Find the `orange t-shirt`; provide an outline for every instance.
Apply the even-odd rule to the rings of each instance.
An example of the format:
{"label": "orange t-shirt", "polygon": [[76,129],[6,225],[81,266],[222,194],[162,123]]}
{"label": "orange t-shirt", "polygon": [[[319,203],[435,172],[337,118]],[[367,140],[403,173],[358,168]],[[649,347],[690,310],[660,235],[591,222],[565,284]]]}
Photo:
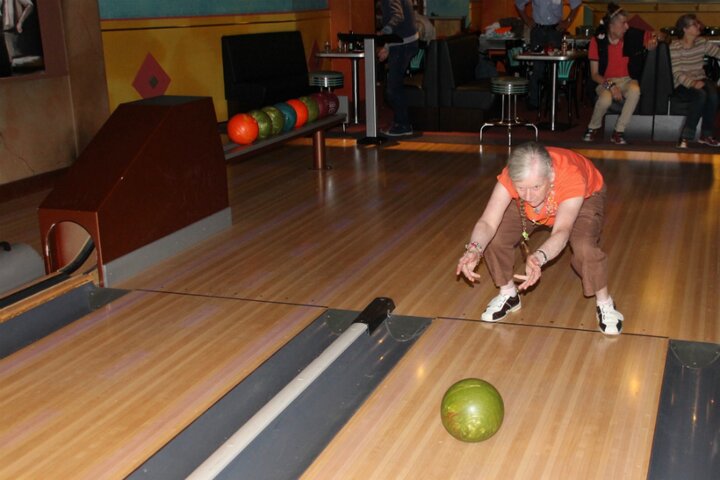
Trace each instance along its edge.
{"label": "orange t-shirt", "polygon": [[[571,150],[554,147],[545,147],[551,156],[553,169],[555,173],[554,186],[549,193],[544,208],[537,214],[530,205],[525,202],[525,212],[528,219],[537,223],[553,226],[558,205],[568,199],[578,197],[588,198],[602,189],[604,182],[602,175],[589,159]],[[513,199],[519,200],[519,196],[509,176],[507,165],[496,179],[504,186]]]}

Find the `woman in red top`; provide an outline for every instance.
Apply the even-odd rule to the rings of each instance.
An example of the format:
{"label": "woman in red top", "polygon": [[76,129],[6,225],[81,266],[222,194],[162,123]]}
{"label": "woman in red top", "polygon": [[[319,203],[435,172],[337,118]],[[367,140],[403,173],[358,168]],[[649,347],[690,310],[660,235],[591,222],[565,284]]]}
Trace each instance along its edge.
{"label": "woman in red top", "polygon": [[[518,290],[524,291],[537,283],[541,276],[543,266],[561,254],[569,241],[572,249],[572,267],[581,277],[585,296],[595,296],[597,303],[596,316],[600,330],[607,335],[617,335],[622,331],[623,315],[616,310],[608,291],[607,255],[598,246],[603,225],[606,190],[602,175],[586,157],[569,150],[543,146],[532,141],[514,148],[507,165],[498,177],[498,181],[482,215],[476,224],[465,252],[458,262],[456,275],[462,274],[473,283],[481,278],[474,271],[483,255],[495,284],[500,288],[499,295],[491,300],[480,319],[489,322],[497,322],[521,306]],[[551,227],[551,234],[534,253],[526,255],[525,275],[513,275],[515,254],[514,249],[518,244],[525,247],[530,235],[536,228]],[[516,288],[515,279],[521,280]]]}

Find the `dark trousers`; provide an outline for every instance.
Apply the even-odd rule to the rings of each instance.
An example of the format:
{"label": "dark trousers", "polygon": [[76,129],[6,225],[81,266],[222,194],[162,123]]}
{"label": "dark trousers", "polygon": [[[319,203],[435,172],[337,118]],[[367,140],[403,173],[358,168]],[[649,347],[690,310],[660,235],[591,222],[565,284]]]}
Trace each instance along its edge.
{"label": "dark trousers", "polygon": [[706,80],[703,89],[690,88],[680,85],[676,90],[676,95],[682,100],[690,103],[690,107],[686,122],[682,132],[682,138],[689,139],[694,138],[698,122],[702,118],[701,136],[705,137],[713,135],[715,117],[718,106],[718,92],[717,87],[711,80]]}
{"label": "dark trousers", "polygon": [[[541,46],[544,50],[549,45],[559,49],[562,41],[562,32],[550,27],[537,25],[531,30],[530,39],[531,49],[534,51]],[[544,79],[548,61],[535,61],[533,65],[532,73],[529,80],[528,100],[530,104],[538,106],[540,100],[539,95],[540,85]]]}
{"label": "dark trousers", "polygon": [[391,46],[389,52],[387,63],[386,100],[392,109],[394,114],[394,124],[402,126],[410,126],[410,121],[408,113],[407,102],[403,87],[405,74],[411,60],[417,53],[419,48],[418,41],[414,41],[406,44]]}

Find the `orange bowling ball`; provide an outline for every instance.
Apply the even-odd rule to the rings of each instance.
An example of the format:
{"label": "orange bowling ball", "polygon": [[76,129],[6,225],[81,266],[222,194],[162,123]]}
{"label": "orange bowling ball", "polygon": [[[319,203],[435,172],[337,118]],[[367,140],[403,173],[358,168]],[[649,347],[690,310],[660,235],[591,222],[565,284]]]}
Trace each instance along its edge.
{"label": "orange bowling ball", "polygon": [[307,107],[301,100],[297,99],[291,99],[284,102],[289,105],[295,110],[297,118],[295,124],[295,128],[298,128],[304,125],[308,120],[308,111]]}
{"label": "orange bowling ball", "polygon": [[227,133],[230,140],[236,144],[247,145],[253,143],[258,136],[259,132],[259,127],[257,121],[251,116],[245,113],[241,113],[233,116],[227,123]]}

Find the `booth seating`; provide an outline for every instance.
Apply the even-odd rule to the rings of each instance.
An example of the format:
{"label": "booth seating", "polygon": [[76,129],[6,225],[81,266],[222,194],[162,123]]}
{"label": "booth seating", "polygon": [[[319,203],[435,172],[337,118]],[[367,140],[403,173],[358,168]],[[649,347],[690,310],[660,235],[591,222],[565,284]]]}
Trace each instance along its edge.
{"label": "booth seating", "polygon": [[228,117],[240,112],[244,112],[308,94],[317,91],[317,87],[309,86],[308,71],[302,37],[299,31],[285,31],[265,33],[224,36],[221,38],[225,95],[228,108]]}
{"label": "booth seating", "polygon": [[[677,96],[674,92],[674,83],[669,48],[665,43],[658,49],[657,90],[657,104],[658,110],[662,109],[665,115],[656,117],[654,133],[654,139],[665,140],[669,137],[674,140],[678,140],[685,124],[687,114],[689,113],[690,103]],[[697,126],[695,138],[699,136],[702,120]]]}
{"label": "booth seating", "polygon": [[458,131],[477,132],[481,125],[490,118],[499,117],[498,96],[491,91],[490,79],[476,80],[475,71],[479,59],[477,34],[464,34],[454,37],[430,41],[426,47],[424,71],[416,73],[406,81],[405,90],[411,122],[415,130]]}
{"label": "booth seating", "polygon": [[[648,52],[640,81],[641,97],[632,119],[625,133],[627,138],[632,139],[667,141],[674,141],[678,139],[685,122],[688,109],[688,104],[674,95],[674,88],[669,48],[666,43],[660,42],[657,48]],[[606,138],[610,137],[620,112],[621,104],[614,103],[605,118],[604,134]]]}
{"label": "booth seating", "polygon": [[422,65],[412,71],[412,76],[406,79],[404,88],[408,106],[408,111],[414,129],[422,131],[439,131],[439,95],[438,90],[439,86],[438,77],[438,41],[432,40],[423,47],[424,53],[424,61]]}
{"label": "booth seating", "polygon": [[442,130],[477,132],[479,127],[488,119],[497,116],[497,97],[491,90],[490,79],[476,80],[475,72],[479,57],[478,48],[478,37],[474,33],[447,38],[438,45],[439,60],[438,64],[439,72],[439,122]]}

